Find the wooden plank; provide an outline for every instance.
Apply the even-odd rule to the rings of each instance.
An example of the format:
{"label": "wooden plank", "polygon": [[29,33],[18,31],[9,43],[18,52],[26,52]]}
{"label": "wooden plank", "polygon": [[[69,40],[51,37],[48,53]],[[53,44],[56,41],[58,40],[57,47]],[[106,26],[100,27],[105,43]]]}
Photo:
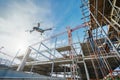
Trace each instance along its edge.
{"label": "wooden plank", "polygon": [[59,52],[70,51],[71,49],[71,47],[69,46],[66,46],[58,48],[55,49]]}

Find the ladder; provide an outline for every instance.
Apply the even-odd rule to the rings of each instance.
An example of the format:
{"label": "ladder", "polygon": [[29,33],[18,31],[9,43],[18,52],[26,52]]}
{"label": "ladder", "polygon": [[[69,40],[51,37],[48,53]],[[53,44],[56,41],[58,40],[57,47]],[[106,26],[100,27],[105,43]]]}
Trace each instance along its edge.
{"label": "ladder", "polygon": [[88,0],[81,0],[81,6],[80,6],[82,13],[83,17],[81,18],[85,24],[86,23],[89,22],[90,19],[89,8],[88,6],[89,4]]}

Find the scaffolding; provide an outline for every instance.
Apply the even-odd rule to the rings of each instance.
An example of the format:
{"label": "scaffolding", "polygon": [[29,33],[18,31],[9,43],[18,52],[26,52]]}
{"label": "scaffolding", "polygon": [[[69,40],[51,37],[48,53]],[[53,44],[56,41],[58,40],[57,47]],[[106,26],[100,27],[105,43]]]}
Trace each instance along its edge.
{"label": "scaffolding", "polygon": [[[120,26],[118,25],[120,21],[119,19],[120,15],[119,14],[119,10],[118,8],[120,7],[119,0],[81,0],[82,5],[81,8],[83,16],[83,18],[82,18],[84,21],[85,22],[89,20],[90,21],[88,26],[90,27],[86,29],[86,31],[85,40],[87,41],[81,44],[82,48],[84,54],[88,56],[93,56],[97,59],[95,61],[91,60],[91,64],[92,68],[90,70],[88,66],[88,70],[90,78],[90,79],[94,79],[98,80],[103,78],[104,76],[105,78],[108,73],[109,75],[109,77],[114,80],[115,79],[112,74],[115,68],[119,67],[120,63],[120,55],[118,47],[119,43],[119,41],[120,35],[119,37],[120,31]],[[108,57],[107,56],[110,55],[115,55],[117,56],[111,59],[116,62],[116,67],[111,65],[112,64],[109,58],[100,58],[104,56]],[[91,40],[90,34],[92,34],[92,38]],[[93,73],[91,73],[91,70],[93,70]],[[91,33],[89,32],[88,34],[88,31],[91,31]],[[114,7],[118,6],[117,7],[117,8]],[[116,15],[116,19],[115,17]],[[114,21],[113,19],[114,17]]]}
{"label": "scaffolding", "polygon": [[[81,5],[80,7],[82,12],[83,18],[80,18],[83,20],[83,24],[79,25],[72,29],[71,30],[69,26],[66,31],[57,34],[46,39],[42,41],[29,46],[27,51],[22,60],[21,64],[17,69],[17,71],[30,71],[44,75],[49,76],[50,76],[51,80],[55,77],[59,77],[59,75],[62,75],[65,79],[72,80],[94,80],[107,79],[108,76],[111,79],[115,80],[114,73],[114,72],[118,72],[116,73],[119,79],[120,75],[118,71],[115,71],[115,69],[120,67],[120,7],[119,0],[81,0]],[[77,34],[78,36],[78,41],[74,43],[73,41],[72,34],[74,32],[77,30],[82,29],[80,28],[85,28],[85,33],[83,41],[80,41],[79,34]],[[66,45],[62,42],[64,45],[58,47],[58,36],[62,36],[60,35],[66,35],[68,43]],[[49,44],[44,42],[49,40],[54,40],[54,45],[50,47],[47,45]],[[34,60],[30,58],[30,54],[36,55]]]}

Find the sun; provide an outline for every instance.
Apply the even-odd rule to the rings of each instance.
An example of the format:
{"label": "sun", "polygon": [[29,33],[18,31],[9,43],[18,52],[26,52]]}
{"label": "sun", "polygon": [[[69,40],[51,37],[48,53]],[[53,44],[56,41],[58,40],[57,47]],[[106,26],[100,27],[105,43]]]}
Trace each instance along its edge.
{"label": "sun", "polygon": [[16,49],[14,50],[18,50],[16,51],[20,50],[19,55],[21,55],[25,54],[25,52],[28,46],[27,43],[26,43],[23,41],[16,41],[16,44],[15,42],[16,46],[14,48]]}

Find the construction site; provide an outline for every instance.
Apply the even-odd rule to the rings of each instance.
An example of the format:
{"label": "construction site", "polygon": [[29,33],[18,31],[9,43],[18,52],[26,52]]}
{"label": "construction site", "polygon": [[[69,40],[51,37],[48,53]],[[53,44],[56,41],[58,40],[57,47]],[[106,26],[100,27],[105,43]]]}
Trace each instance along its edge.
{"label": "construction site", "polygon": [[[17,58],[21,60],[21,64],[13,64],[12,66],[8,66],[7,65],[7,69],[3,69],[3,64],[1,64],[0,72],[0,79],[3,80],[120,80],[120,0],[81,0],[80,11],[82,12],[82,16],[81,20],[84,21],[79,25],[72,28],[70,26],[65,30],[64,31],[49,37],[39,42],[37,42],[29,46],[28,47],[25,54],[20,56],[16,56],[15,58]],[[84,37],[80,37],[81,34],[76,33],[81,29],[84,29]],[[6,71],[9,73],[5,74],[4,71],[8,70],[8,68],[14,70],[12,71]],[[17,74],[19,75],[16,76],[11,76],[10,73]],[[62,42],[62,40],[65,36],[66,42]],[[35,76],[34,76],[29,75],[27,78],[27,74],[35,74]],[[55,43],[51,45],[50,42]],[[2,58],[0,62],[2,63]],[[24,74],[20,76],[19,74],[20,74]],[[29,73],[24,73],[24,72],[28,72]],[[40,76],[36,76],[37,75],[42,75]],[[73,38],[73,36],[75,37],[77,38]],[[60,37],[62,36],[63,38]],[[62,44],[60,45],[57,44]]]}

